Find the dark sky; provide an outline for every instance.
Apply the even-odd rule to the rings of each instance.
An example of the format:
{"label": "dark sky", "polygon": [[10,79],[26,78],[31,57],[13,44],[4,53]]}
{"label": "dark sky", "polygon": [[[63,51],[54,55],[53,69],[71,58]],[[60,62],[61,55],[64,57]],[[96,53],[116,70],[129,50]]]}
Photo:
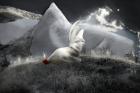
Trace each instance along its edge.
{"label": "dark sky", "polygon": [[[122,20],[125,24],[131,28],[136,29],[140,29],[140,1],[138,0],[0,0],[0,5],[6,5],[15,7],[26,10],[38,13],[42,13],[42,15],[47,8],[48,8],[51,3],[51,2],[55,2],[57,5],[63,12],[67,18],[71,21],[75,20],[82,16],[87,14],[88,12],[92,11],[96,8],[104,6],[108,6],[111,7]],[[116,12],[117,7],[118,8],[120,9],[120,12]]]}

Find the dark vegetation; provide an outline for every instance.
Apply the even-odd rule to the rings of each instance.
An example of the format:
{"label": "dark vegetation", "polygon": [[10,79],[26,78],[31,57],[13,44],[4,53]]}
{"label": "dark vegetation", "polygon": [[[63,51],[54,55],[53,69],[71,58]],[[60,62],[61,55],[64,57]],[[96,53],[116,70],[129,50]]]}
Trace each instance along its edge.
{"label": "dark vegetation", "polygon": [[75,62],[71,63],[53,64],[49,63],[51,64],[46,65],[40,62],[38,63],[33,63],[21,65],[13,67],[9,67],[0,73],[0,93],[140,93],[140,65],[135,63],[128,62],[124,62],[124,61],[107,58],[102,58],[98,59],[92,58],[85,58],[85,57],[81,59],[84,60],[80,63]]}

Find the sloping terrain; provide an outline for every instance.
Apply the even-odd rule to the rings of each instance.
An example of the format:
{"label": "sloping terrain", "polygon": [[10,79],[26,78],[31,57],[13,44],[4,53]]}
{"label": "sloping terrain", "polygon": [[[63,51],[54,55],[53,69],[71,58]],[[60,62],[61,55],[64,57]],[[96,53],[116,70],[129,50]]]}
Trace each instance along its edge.
{"label": "sloping terrain", "polygon": [[25,57],[29,56],[31,53],[30,54],[30,49],[32,38],[32,31],[28,31],[30,30],[34,27],[33,26],[37,24],[41,16],[40,14],[36,14],[15,8],[6,6],[0,6],[0,39],[0,69],[2,65],[2,68],[9,65],[11,60],[12,59],[18,57],[18,56]]}
{"label": "sloping terrain", "polygon": [[39,20],[42,15],[38,14],[37,14],[23,10],[8,6],[0,6],[0,22],[3,23],[4,23],[17,20],[18,19],[27,18],[25,19]]}
{"label": "sloping terrain", "polygon": [[0,40],[2,44],[7,44],[11,41],[13,41],[21,37],[28,31],[34,27],[34,24],[35,26],[38,22],[38,20],[24,19],[20,19],[12,22],[4,23],[0,23],[0,34],[1,32],[0,36]]}
{"label": "sloping terrain", "polygon": [[96,59],[92,58],[83,58],[83,61],[80,63],[75,62],[71,63],[53,64],[49,63],[51,64],[46,65],[41,62],[26,64],[10,67],[9,67],[0,73],[0,93],[103,93],[139,93],[140,91],[139,86],[140,88],[140,74],[139,76],[140,70],[140,65],[135,63],[122,61],[123,60],[118,60],[107,58]]}
{"label": "sloping terrain", "polygon": [[9,44],[5,45],[0,45],[0,69],[4,67],[6,67],[10,64],[13,64],[12,60],[15,59],[17,59],[19,57],[27,57],[31,55],[30,48],[32,41],[32,31],[30,31],[28,32],[18,39],[14,41],[11,41]]}
{"label": "sloping terrain", "polygon": [[11,41],[15,41],[14,40],[19,38],[23,36],[26,32],[33,28],[38,22],[41,17],[41,16],[42,15],[33,13],[23,10],[12,7],[6,6],[0,6],[0,34],[1,32],[0,36],[0,40],[1,44],[7,44]]}

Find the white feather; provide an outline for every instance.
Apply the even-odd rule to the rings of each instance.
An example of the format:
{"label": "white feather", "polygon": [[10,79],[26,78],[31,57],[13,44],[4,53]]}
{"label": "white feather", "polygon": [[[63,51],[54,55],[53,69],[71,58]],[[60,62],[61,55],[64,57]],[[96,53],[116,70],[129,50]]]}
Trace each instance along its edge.
{"label": "white feather", "polygon": [[71,47],[76,50],[76,51],[81,52],[82,49],[84,44],[85,44],[85,41],[83,37],[84,31],[83,29],[79,31],[79,32],[73,41],[73,43],[70,43],[70,47]]}
{"label": "white feather", "polygon": [[76,36],[78,33],[80,29],[80,26],[79,28],[78,23],[80,23],[80,21],[76,21],[71,27],[69,34],[69,42],[72,43],[74,42],[72,41],[74,41]]}
{"label": "white feather", "polygon": [[59,48],[54,51],[48,59],[49,62],[57,63],[66,62],[73,62],[77,61],[75,62],[80,62],[81,60],[79,56],[80,53],[85,42],[84,37],[83,39],[84,30],[79,28],[78,23],[81,21],[78,21],[73,24],[69,33],[69,43],[70,43],[68,47]]}

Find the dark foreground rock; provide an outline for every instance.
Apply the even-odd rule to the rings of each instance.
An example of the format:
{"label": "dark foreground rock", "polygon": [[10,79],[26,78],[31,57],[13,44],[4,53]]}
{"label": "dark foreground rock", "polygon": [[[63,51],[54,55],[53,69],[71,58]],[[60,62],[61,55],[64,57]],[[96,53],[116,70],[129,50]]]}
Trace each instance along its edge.
{"label": "dark foreground rock", "polygon": [[102,58],[104,59],[91,59],[90,61],[79,63],[72,63],[52,64],[45,65],[42,63],[33,63],[21,65],[20,66],[10,67],[6,69],[2,72],[0,74],[0,93],[140,93],[140,65],[135,63],[128,63],[111,59],[106,59]]}

